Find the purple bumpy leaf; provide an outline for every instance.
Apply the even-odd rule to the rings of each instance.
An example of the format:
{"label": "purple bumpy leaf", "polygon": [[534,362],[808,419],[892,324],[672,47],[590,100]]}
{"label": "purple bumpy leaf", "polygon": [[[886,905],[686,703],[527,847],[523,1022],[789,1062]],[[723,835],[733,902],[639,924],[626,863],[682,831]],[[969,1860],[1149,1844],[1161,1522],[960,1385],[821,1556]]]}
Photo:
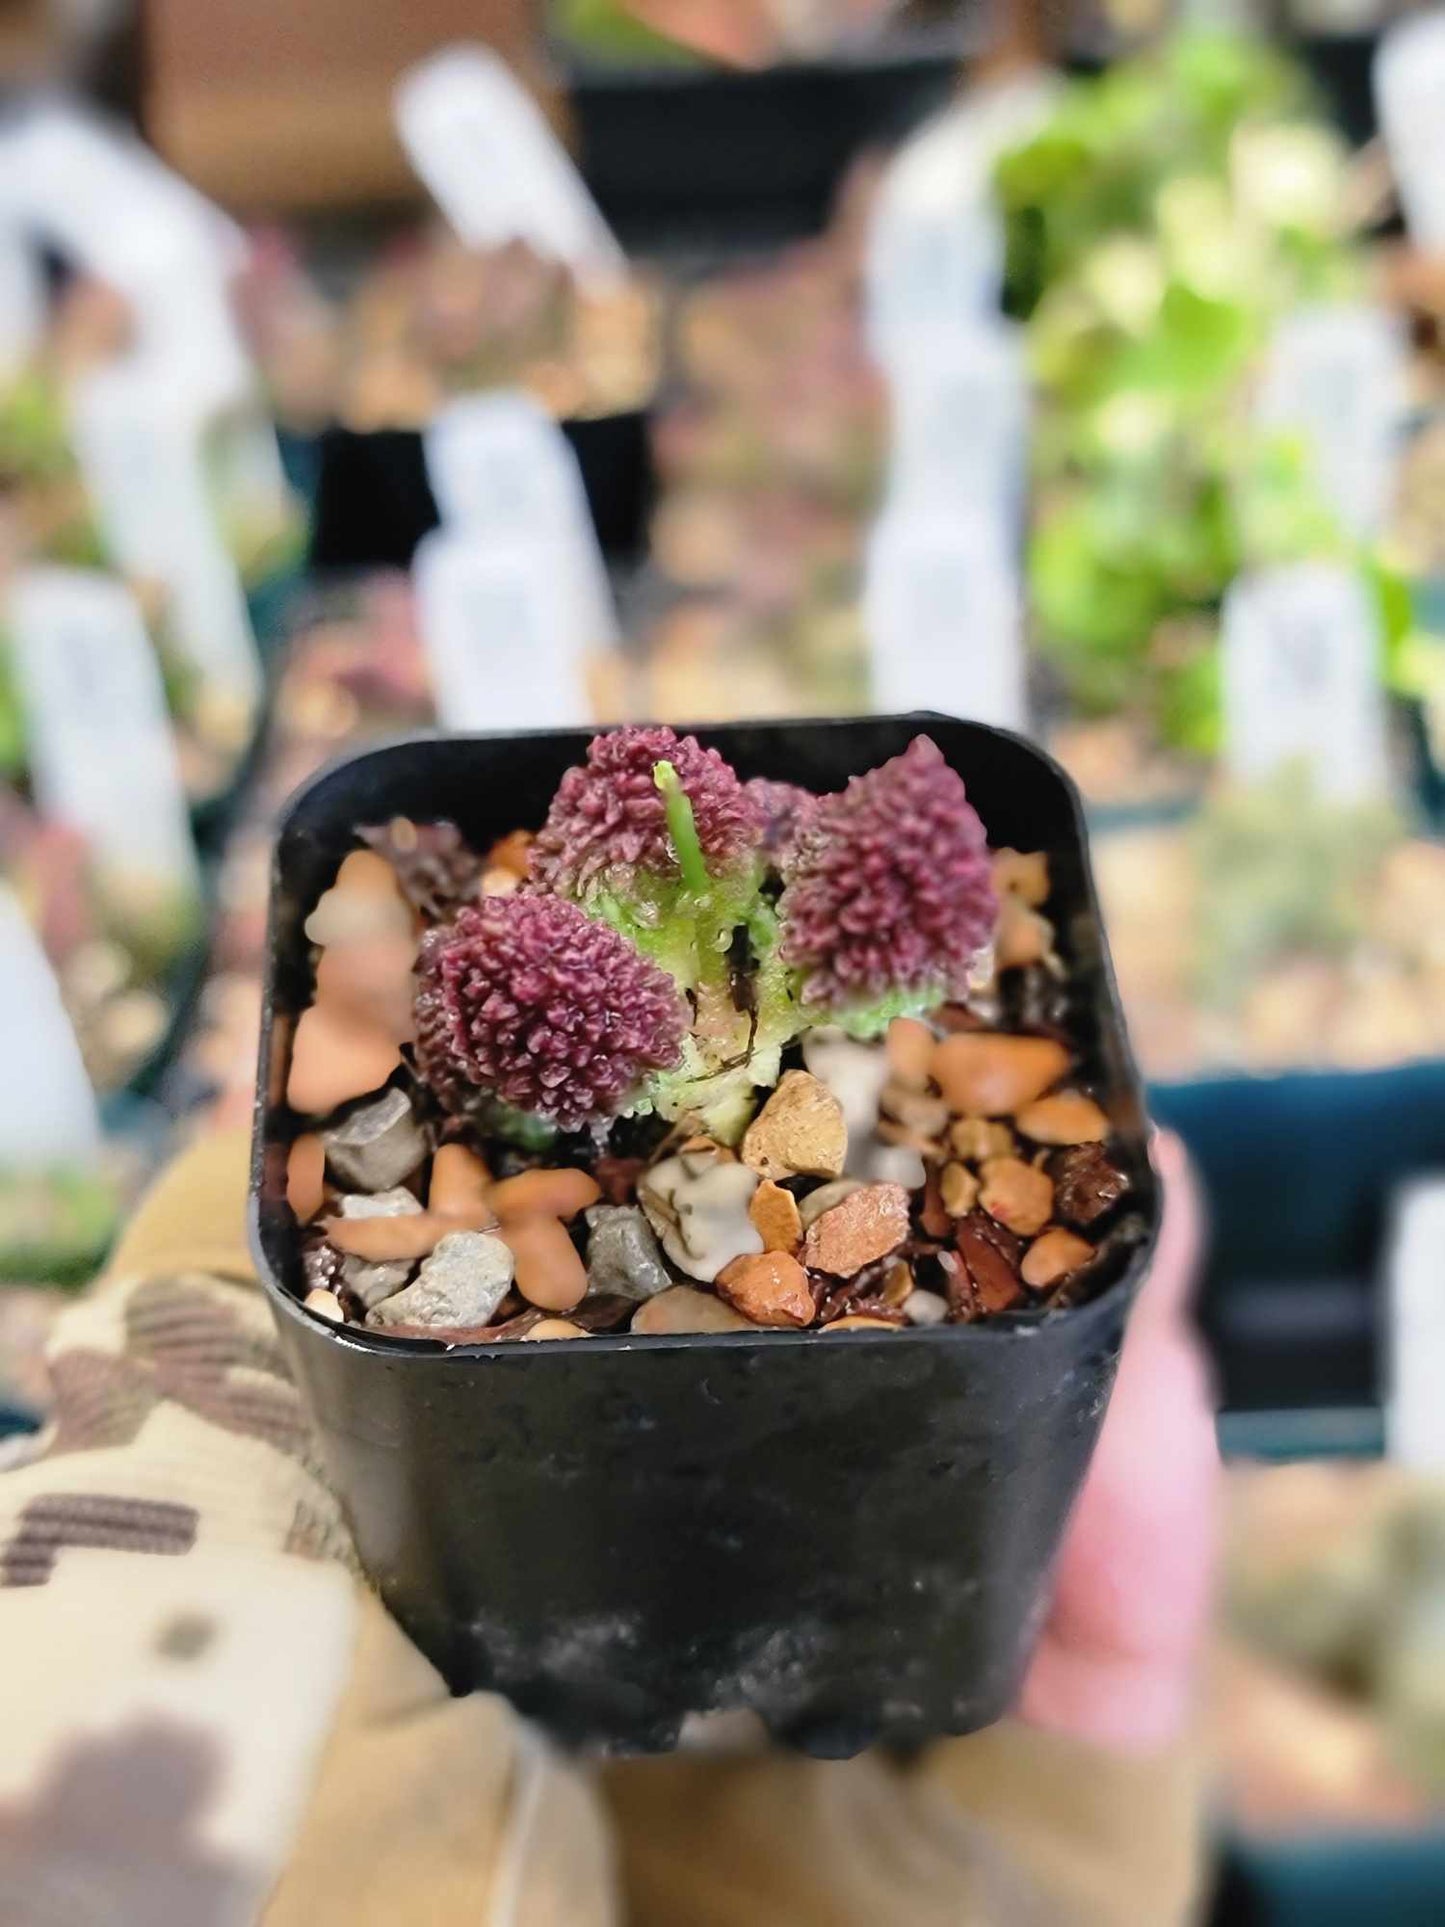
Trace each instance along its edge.
{"label": "purple bumpy leaf", "polygon": [[671,979],[615,931],[557,897],[513,895],[487,898],[461,911],[454,924],[431,930],[421,942],[415,1042],[420,1071],[445,1106],[462,1112],[479,1089],[571,1131],[623,1109],[649,1074],[676,1066],[687,1021],[687,1010]]}
{"label": "purple bumpy leaf", "polygon": [[840,1010],[876,1002],[891,992],[961,994],[971,962],[993,933],[997,912],[984,827],[966,797],[963,783],[929,737],[917,737],[904,754],[850,783],[842,794],[820,798],[785,861],[786,888],[780,902],[783,960],[801,972],[803,1003]]}

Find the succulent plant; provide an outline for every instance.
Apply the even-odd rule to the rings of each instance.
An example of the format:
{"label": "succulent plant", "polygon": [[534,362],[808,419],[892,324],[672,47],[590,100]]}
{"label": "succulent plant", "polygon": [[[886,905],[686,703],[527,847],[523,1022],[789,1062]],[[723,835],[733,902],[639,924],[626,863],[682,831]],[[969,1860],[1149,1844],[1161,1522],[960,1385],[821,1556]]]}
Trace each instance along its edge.
{"label": "succulent plant", "polygon": [[786,887],[778,906],[781,960],[800,975],[800,1005],[812,1020],[835,1022],[862,1034],[875,1034],[900,1013],[928,1008],[966,990],[970,969],[991,939],[997,912],[985,831],[959,779],[930,738],[919,736],[900,757],[851,782],[841,794],[819,800],[785,865]]}
{"label": "succulent plant", "polygon": [[487,898],[426,934],[417,965],[416,1046],[419,1067],[444,1106],[463,1111],[478,1091],[570,1130],[616,1115],[638,1101],[649,1078],[679,1063],[688,1010],[671,981],[620,934],[559,897],[513,895]]}
{"label": "succulent plant", "polygon": [[928,737],[834,797],[817,798],[793,784],[757,780],[744,785],[719,754],[663,728],[628,727],[594,739],[585,764],[566,773],[533,851],[525,890],[464,907],[422,940],[416,1013],[417,1063],[444,1105],[459,1112],[498,1103],[569,1130],[623,1113],[653,1108],[672,1120],[687,1117],[721,1141],[736,1141],[753,1113],[759,1088],[776,1083],[782,1050],[811,1025],[828,1023],[873,1036],[897,1013],[925,1010],[963,989],[994,928],[996,905],[984,830],[957,776]]}

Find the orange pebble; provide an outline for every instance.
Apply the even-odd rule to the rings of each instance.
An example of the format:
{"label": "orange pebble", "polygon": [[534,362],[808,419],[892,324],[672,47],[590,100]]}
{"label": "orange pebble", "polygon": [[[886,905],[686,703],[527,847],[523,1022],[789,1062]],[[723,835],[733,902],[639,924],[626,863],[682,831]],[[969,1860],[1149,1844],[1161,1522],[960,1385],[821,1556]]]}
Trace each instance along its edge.
{"label": "orange pebble", "polygon": [[564,1313],[573,1309],[585,1295],[587,1283],[586,1269],[563,1225],[553,1216],[529,1216],[506,1221],[501,1234],[514,1253],[516,1287],[529,1303],[546,1312]]}
{"label": "orange pebble", "polygon": [[302,1013],[295,1029],[286,1100],[295,1110],[319,1116],[354,1098],[374,1093],[384,1085],[402,1060],[396,1042],[381,1029],[319,1004]]}
{"label": "orange pebble", "polygon": [[347,1219],[331,1218],[324,1223],[328,1242],[345,1253],[373,1263],[408,1261],[430,1255],[442,1238],[458,1229],[457,1221],[442,1219],[427,1212],[400,1216]]}
{"label": "orange pebble", "polygon": [[324,1198],[325,1147],[320,1135],[309,1133],[297,1138],[293,1143],[288,1157],[286,1193],[288,1203],[300,1224],[308,1223],[321,1209]]}
{"label": "orange pebble", "polygon": [[449,1143],[438,1148],[433,1161],[428,1203],[428,1210],[445,1217],[471,1215],[482,1209],[489,1217],[495,1215],[489,1204],[491,1175],[483,1159],[468,1147],[458,1143]]}
{"label": "orange pebble", "polygon": [[600,1186],[588,1173],[574,1169],[533,1169],[492,1186],[489,1198],[492,1208],[503,1221],[516,1217],[543,1216],[568,1220],[598,1201],[601,1196]]}

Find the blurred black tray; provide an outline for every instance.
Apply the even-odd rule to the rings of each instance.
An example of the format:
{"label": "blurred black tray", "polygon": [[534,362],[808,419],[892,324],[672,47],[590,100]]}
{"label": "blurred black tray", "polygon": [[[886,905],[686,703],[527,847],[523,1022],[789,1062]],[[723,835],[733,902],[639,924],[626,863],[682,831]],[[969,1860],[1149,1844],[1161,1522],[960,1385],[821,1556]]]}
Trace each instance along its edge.
{"label": "blurred black tray", "polygon": [[826,221],[838,184],[857,155],[872,144],[892,144],[948,98],[956,86],[969,48],[957,26],[941,32],[910,35],[894,50],[745,71],[690,67],[639,68],[576,64],[565,70],[582,169],[589,187],[625,247],[666,252],[764,246],[818,231]]}
{"label": "blurred black tray", "polygon": [[[417,543],[438,524],[438,512],[427,474],[421,433],[415,430],[393,429],[362,432],[335,425],[322,433],[314,453],[315,488],[309,561],[319,571],[382,567],[409,568]],[[598,542],[609,564],[623,565],[641,558],[656,487],[647,414],[640,410],[564,421],[561,426],[579,465]]]}

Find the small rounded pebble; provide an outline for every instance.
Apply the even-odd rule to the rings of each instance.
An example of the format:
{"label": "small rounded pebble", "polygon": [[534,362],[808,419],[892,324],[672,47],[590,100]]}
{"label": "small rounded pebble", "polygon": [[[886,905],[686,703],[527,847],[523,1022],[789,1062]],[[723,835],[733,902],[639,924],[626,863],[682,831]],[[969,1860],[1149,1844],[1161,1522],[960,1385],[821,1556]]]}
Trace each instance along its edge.
{"label": "small rounded pebble", "polygon": [[462,1218],[484,1213],[489,1221],[496,1217],[489,1200],[492,1181],[490,1172],[482,1158],[469,1148],[459,1143],[449,1143],[439,1147],[433,1159],[427,1209],[443,1217]]}
{"label": "small rounded pebble", "polygon": [[890,1266],[879,1294],[882,1301],[891,1308],[900,1310],[915,1289],[912,1270],[905,1261],[899,1260]]}
{"label": "small rounded pebble", "polygon": [[340,1251],[371,1264],[391,1264],[428,1257],[442,1239],[461,1228],[458,1222],[420,1211],[404,1217],[332,1218],[325,1221],[327,1239]]}
{"label": "small rounded pebble", "polygon": [[919,1142],[927,1144],[942,1136],[949,1124],[949,1110],[943,1099],[928,1093],[909,1089],[895,1082],[884,1088],[879,1106],[886,1115],[907,1128]]}
{"label": "small rounded pebble", "polygon": [[515,1217],[539,1216],[567,1220],[600,1201],[601,1189],[596,1180],[586,1172],[576,1169],[532,1169],[494,1185],[489,1194],[490,1206],[504,1223]]}
{"label": "small rounded pebble", "polygon": [[1054,931],[1051,924],[1036,911],[1030,908],[1017,896],[1005,895],[1001,900],[994,952],[996,968],[1000,970],[1023,967],[1042,962],[1052,953]]}
{"label": "small rounded pebble", "polygon": [[417,945],[413,935],[392,932],[336,943],[322,951],[315,972],[315,1003],[362,1024],[372,1025],[398,1043],[409,1041],[413,1033],[414,971]]}
{"label": "small rounded pebble", "polygon": [[883,1184],[862,1187],[813,1221],[805,1238],[804,1254],[807,1267],[845,1278],[899,1248],[909,1234],[909,1195],[901,1185]]}
{"label": "small rounded pebble", "polygon": [[1075,1233],[1062,1227],[1053,1227],[1043,1232],[1028,1249],[1022,1260],[1021,1273],[1024,1283],[1034,1290],[1043,1290],[1052,1287],[1090,1261],[1094,1255],[1094,1247]]}
{"label": "small rounded pebble", "polygon": [[318,1214],[324,1201],[325,1147],[321,1136],[308,1132],[294,1140],[288,1155],[286,1193],[288,1203],[299,1223],[306,1224]]}
{"label": "small rounded pebble", "polygon": [[988,1159],[983,1166],[979,1201],[991,1217],[1021,1236],[1030,1237],[1041,1231],[1052,1215],[1054,1190],[1052,1181],[1046,1172],[1017,1158]]}
{"label": "small rounded pebble", "polygon": [[401,1184],[415,1173],[427,1156],[428,1143],[406,1092],[392,1086],[373,1102],[364,1105],[322,1135],[326,1161],[338,1181],[352,1191],[385,1191]]}
{"label": "small rounded pebble", "polygon": [[948,1307],[946,1300],[938,1294],[922,1289],[915,1289],[902,1307],[905,1317],[910,1324],[926,1327],[942,1324],[947,1317]]}
{"label": "small rounded pebble", "polygon": [[564,1226],[554,1217],[532,1215],[504,1221],[502,1234],[514,1255],[516,1268],[515,1285],[529,1303],[545,1311],[561,1313],[574,1309],[585,1296],[587,1285],[586,1268]]}
{"label": "small rounded pebble", "polygon": [[588,1333],[580,1326],[567,1319],[557,1318],[543,1318],[522,1335],[522,1342],[561,1340],[587,1337]]}
{"label": "small rounded pebble", "polygon": [[952,1218],[963,1217],[974,1208],[979,1196],[979,1179],[960,1163],[950,1163],[942,1168],[939,1181],[940,1197],[944,1211]]}
{"label": "small rounded pebble", "polygon": [[756,1325],[801,1328],[812,1323],[816,1312],[805,1269],[786,1252],[774,1251],[737,1258],[720,1272],[715,1285],[720,1297]]}
{"label": "small rounded pebble", "polygon": [[799,1209],[800,1221],[805,1232],[823,1214],[863,1187],[862,1181],[855,1178],[843,1178],[823,1185],[800,1200]]}
{"label": "small rounded pebble", "polygon": [[787,1071],[745,1134],[741,1148],[742,1161],[764,1179],[806,1175],[833,1179],[842,1172],[847,1152],[848,1134],[842,1106],[825,1083],[807,1071]]}
{"label": "small rounded pebble", "polygon": [[1021,852],[1008,847],[994,852],[992,870],[994,886],[1001,898],[1013,896],[1031,908],[1039,908],[1047,900],[1050,888],[1048,858],[1044,852]]}
{"label": "small rounded pebble", "polygon": [[742,1163],[713,1162],[698,1174],[689,1173],[682,1158],[674,1156],[653,1166],[638,1185],[638,1198],[671,1261],[689,1277],[712,1284],[721,1269],[734,1258],[762,1250],[762,1240],[748,1213],[759,1181],[755,1172]]}
{"label": "small rounded pebble", "polygon": [[802,1240],[803,1227],[797,1201],[791,1192],[769,1179],[760,1184],[749,1205],[749,1216],[763,1242],[765,1251],[795,1253]]}
{"label": "small rounded pebble", "polygon": [[634,1316],[630,1329],[634,1333],[645,1335],[668,1335],[757,1329],[751,1322],[715,1296],[686,1286],[676,1286],[647,1301]]}
{"label": "small rounded pebble", "polygon": [[949,1144],[958,1157],[968,1162],[981,1163],[986,1159],[1011,1155],[1015,1148],[1015,1140],[1008,1124],[974,1116],[956,1119],[949,1132]]}
{"label": "small rounded pebble", "polygon": [[440,1240],[412,1283],[370,1307],[366,1324],[379,1328],[408,1325],[436,1331],[484,1328],[506,1296],[513,1278],[513,1254],[500,1237],[471,1231],[454,1232]]}
{"label": "small rounded pebble", "polygon": [[325,1005],[313,1005],[302,1014],[295,1029],[286,1098],[295,1111],[320,1116],[355,1098],[373,1093],[386,1083],[402,1061],[397,1043],[384,1031]]}
{"label": "small rounded pebble", "polygon": [[412,928],[412,915],[401,893],[395,872],[386,859],[371,851],[357,850],[346,856],[331,887],[321,897],[305,922],[305,933],[309,941],[320,946],[390,933],[409,934]]}
{"label": "small rounded pebble", "polygon": [[886,1037],[886,1045],[891,1075],[900,1084],[912,1090],[925,1090],[928,1084],[935,1037],[929,1026],[917,1019],[900,1017],[890,1024]]}
{"label": "small rounded pebble", "polygon": [[992,1117],[1008,1116],[1039,1097],[1067,1071],[1070,1059],[1064,1047],[1053,1039],[1007,1035],[997,1032],[977,1031],[951,1034],[936,1045],[933,1060],[933,1075],[952,1111],[960,1115]]}
{"label": "small rounded pebble", "polygon": [[1094,1100],[1079,1092],[1062,1092],[1053,1096],[1042,1098],[1019,1110],[1015,1120],[1020,1132],[1038,1144],[1068,1146],[1089,1142],[1101,1142],[1110,1135],[1109,1118]]}
{"label": "small rounded pebble", "polygon": [[339,1299],[333,1292],[318,1288],[307,1292],[303,1301],[305,1309],[332,1323],[345,1323],[345,1315]]}
{"label": "small rounded pebble", "polygon": [[1055,1185],[1055,1210],[1060,1220],[1085,1231],[1110,1211],[1128,1189],[1128,1178],[1096,1142],[1059,1150],[1050,1160],[1050,1169]]}

